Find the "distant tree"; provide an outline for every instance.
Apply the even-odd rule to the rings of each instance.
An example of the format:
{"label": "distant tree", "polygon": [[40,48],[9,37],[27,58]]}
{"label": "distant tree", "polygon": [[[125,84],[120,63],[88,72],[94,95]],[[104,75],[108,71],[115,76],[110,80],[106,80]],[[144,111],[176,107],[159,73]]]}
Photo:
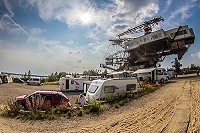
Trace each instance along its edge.
{"label": "distant tree", "polygon": [[102,77],[106,77],[107,73],[107,69],[105,69],[103,73],[102,71]]}
{"label": "distant tree", "polygon": [[28,79],[26,71],[25,74],[20,78],[26,82]]}
{"label": "distant tree", "polygon": [[30,79],[31,71],[29,69],[28,73],[27,78]]}
{"label": "distant tree", "polygon": [[83,75],[95,76],[98,75],[98,72],[95,70],[87,70],[89,71],[85,71],[84,70]]}
{"label": "distant tree", "polygon": [[60,72],[58,75],[58,79],[62,78],[60,77],[64,77],[68,74],[65,72]]}
{"label": "distant tree", "polygon": [[195,64],[191,64],[190,70],[197,70],[197,66]]}

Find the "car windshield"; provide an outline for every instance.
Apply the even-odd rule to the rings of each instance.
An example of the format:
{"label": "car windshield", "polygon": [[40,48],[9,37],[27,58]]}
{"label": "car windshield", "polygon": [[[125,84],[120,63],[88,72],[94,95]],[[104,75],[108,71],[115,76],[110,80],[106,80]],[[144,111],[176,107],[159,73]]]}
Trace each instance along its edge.
{"label": "car windshield", "polygon": [[62,93],[60,93],[62,96],[63,97],[67,99],[68,99],[68,97]]}
{"label": "car windshield", "polygon": [[99,86],[93,85],[90,86],[88,91],[91,93],[95,93]]}

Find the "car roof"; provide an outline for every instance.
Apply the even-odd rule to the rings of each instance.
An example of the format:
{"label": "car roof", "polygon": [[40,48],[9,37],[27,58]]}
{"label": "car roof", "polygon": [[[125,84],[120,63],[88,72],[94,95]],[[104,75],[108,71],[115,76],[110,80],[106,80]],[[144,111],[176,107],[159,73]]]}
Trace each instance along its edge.
{"label": "car roof", "polygon": [[34,93],[49,94],[59,94],[57,93],[61,94],[61,92],[55,91],[35,91]]}

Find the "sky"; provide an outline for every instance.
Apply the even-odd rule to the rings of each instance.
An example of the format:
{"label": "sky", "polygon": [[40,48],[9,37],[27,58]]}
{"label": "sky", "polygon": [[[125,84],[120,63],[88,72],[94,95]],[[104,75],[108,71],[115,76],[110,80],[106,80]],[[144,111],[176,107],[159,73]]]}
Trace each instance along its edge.
{"label": "sky", "polygon": [[[157,25],[154,30],[159,29],[169,30],[181,26],[187,25],[194,30],[195,36],[195,41],[180,61],[182,67],[187,67],[193,64],[200,66],[200,25],[200,0],[0,0],[0,72],[7,72],[22,73],[27,72],[30,70],[32,74],[47,75],[57,72],[80,73],[89,70],[104,70],[98,66],[99,64],[104,62],[104,58],[108,56],[112,49],[117,50],[111,46],[110,39],[117,39],[116,35],[124,31],[128,28],[136,26],[154,17],[162,16],[165,20]],[[168,68],[172,67],[172,62],[178,55],[170,55],[161,63],[161,67]]]}

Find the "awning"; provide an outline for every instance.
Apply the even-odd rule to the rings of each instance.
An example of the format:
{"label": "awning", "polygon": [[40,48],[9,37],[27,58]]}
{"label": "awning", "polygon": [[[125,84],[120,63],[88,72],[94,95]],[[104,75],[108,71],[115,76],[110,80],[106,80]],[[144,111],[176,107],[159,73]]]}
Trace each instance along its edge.
{"label": "awning", "polygon": [[136,71],[132,73],[134,74],[147,73],[151,72],[157,68],[148,68],[146,69],[139,69]]}

